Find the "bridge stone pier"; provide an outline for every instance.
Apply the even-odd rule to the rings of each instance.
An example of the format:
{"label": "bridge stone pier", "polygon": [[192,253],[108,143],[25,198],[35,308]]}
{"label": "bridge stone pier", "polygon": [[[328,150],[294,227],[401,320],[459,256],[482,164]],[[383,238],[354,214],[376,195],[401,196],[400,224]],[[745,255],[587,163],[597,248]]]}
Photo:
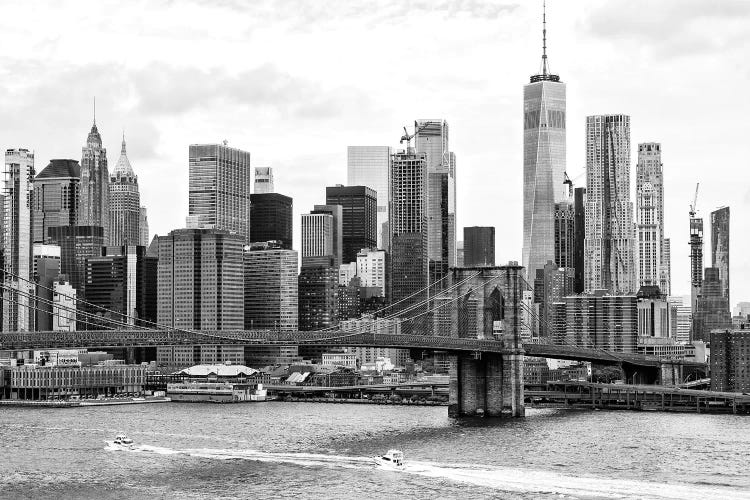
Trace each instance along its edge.
{"label": "bridge stone pier", "polygon": [[521,318],[519,310],[522,294],[520,274],[524,269],[516,264],[506,266],[474,268],[454,268],[450,270],[449,286],[457,286],[454,295],[459,298],[451,309],[451,336],[455,338],[477,338],[501,343],[505,353],[465,353],[451,356],[449,387],[449,415],[454,417],[475,415],[524,417],[523,350],[520,336]]}

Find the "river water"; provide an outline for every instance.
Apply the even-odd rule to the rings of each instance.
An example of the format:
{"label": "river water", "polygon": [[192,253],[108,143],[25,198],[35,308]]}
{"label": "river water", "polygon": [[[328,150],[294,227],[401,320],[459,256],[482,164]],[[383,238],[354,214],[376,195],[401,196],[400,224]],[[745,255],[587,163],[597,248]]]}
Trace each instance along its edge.
{"label": "river water", "polygon": [[[569,410],[528,410],[525,419],[448,419],[446,407],[413,407],[272,402],[235,405],[161,404],[59,409],[0,408],[0,498],[341,498],[352,499],[365,498],[682,498],[711,499],[750,498],[750,418],[739,416]],[[367,458],[391,448],[399,448],[405,452],[407,467],[402,473],[376,469]],[[132,451],[116,451],[106,444],[119,431],[126,431],[137,443]]]}

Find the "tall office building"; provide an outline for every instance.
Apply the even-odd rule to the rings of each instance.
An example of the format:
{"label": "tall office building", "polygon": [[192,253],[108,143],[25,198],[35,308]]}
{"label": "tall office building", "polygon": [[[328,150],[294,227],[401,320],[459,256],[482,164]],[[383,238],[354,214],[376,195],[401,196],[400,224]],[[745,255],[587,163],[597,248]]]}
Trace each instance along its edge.
{"label": "tall office building", "polygon": [[332,254],[335,258],[335,265],[336,267],[340,266],[343,262],[343,207],[339,205],[314,205],[314,209],[309,213],[314,215],[325,214],[330,215],[332,218],[331,230],[332,242]]}
{"label": "tall office building", "polygon": [[101,320],[89,317],[88,321],[95,323],[100,322],[105,327],[111,325],[111,320],[129,325],[137,325],[152,329],[157,319],[155,303],[150,303],[149,299],[155,299],[157,292],[157,258],[148,256],[144,246],[105,246],[102,256],[87,258],[85,273],[86,279],[85,292],[86,304],[78,307],[89,310],[90,314],[106,318]]}
{"label": "tall office building", "polygon": [[[637,221],[638,261],[638,280],[640,286],[659,285],[662,294],[669,295],[671,290],[670,240],[665,238],[664,217],[664,194],[663,165],[661,159],[661,143],[640,143],[638,147],[638,160],[636,170]],[[656,240],[646,239],[656,237]]]}
{"label": "tall office building", "polygon": [[246,248],[243,255],[244,267],[244,329],[266,329],[280,331],[298,331],[298,256],[296,251],[282,248],[279,242],[267,242],[265,243],[255,243]]}
{"label": "tall office building", "polygon": [[570,268],[560,268],[551,260],[543,268],[538,270],[534,282],[534,301],[538,304],[539,320],[538,330],[539,336],[551,338],[560,335],[562,331],[555,331],[554,312],[553,304],[562,302],[565,296],[572,295],[574,283],[574,270]]}
{"label": "tall office building", "polygon": [[376,192],[377,200],[377,247],[388,251],[389,235],[388,223],[389,219],[390,181],[392,150],[387,146],[347,146],[347,186],[368,186]]}
{"label": "tall office building", "polygon": [[635,267],[635,228],[633,220],[633,204],[630,200],[630,117],[625,115],[600,115],[587,117],[586,136],[586,170],[587,182],[586,195],[585,288],[588,292],[599,289],[604,289],[615,295],[636,293],[637,285]]}
{"label": "tall office building", "polygon": [[274,193],[274,186],[273,169],[269,167],[255,167],[254,192],[256,194]]}
{"label": "tall office building", "polygon": [[334,216],[329,213],[313,213],[309,214],[302,214],[301,223],[301,255],[303,260],[307,257],[315,257],[330,256],[334,257],[333,265],[338,268],[334,254]]}
{"label": "tall office building", "polygon": [[575,188],[574,193],[574,237],[573,260],[573,265],[575,277],[574,282],[574,293],[579,294],[583,293],[585,288],[585,281],[584,277],[585,267],[585,214],[586,188]]}
{"label": "tall office building", "polygon": [[650,182],[644,182],[637,190],[637,208],[638,220],[637,224],[638,266],[638,287],[651,286],[658,286],[660,282],[661,258],[661,234],[657,218],[656,195],[654,187]]}
{"label": "tall office building", "polygon": [[528,281],[534,280],[537,269],[543,268],[548,261],[555,259],[554,243],[555,239],[555,204],[568,200],[568,193],[564,183],[566,166],[566,87],[557,75],[550,73],[546,53],[546,11],[543,16],[543,49],[540,73],[530,77],[530,83],[524,86],[523,118],[524,122],[524,154],[523,237],[522,264],[526,270]]}
{"label": "tall office building", "polygon": [[252,181],[250,162],[250,153],[239,149],[229,147],[225,144],[194,144],[189,146],[189,214],[187,218],[187,228],[200,228],[225,230],[241,235],[246,244],[250,242],[249,229],[250,198]]}
{"label": "tall office building", "polygon": [[49,241],[48,228],[55,226],[71,226],[77,224],[77,213],[80,195],[80,167],[77,160],[63,159],[54,159],[34,178],[33,215],[33,226],[32,235],[34,243],[44,243]]}
{"label": "tall office building", "polygon": [[2,308],[3,312],[3,331],[30,331],[33,326],[34,312],[30,305],[33,299],[34,286],[29,282],[33,279],[32,266],[32,204],[34,171],[34,153],[26,149],[9,149],[5,152],[3,226],[3,261],[4,279]]}
{"label": "tall office building", "polygon": [[730,222],[730,211],[729,207],[724,207],[711,212],[711,247],[712,267],[719,269],[719,277],[721,284],[722,296],[727,298],[728,303],[730,298],[729,264]]}
{"label": "tall office building", "polygon": [[442,279],[447,273],[449,267],[455,267],[456,251],[456,189],[455,178],[456,164],[455,155],[449,151],[449,129],[447,121],[440,119],[414,121],[416,154],[424,153],[426,162],[426,181],[427,233],[428,237],[427,248],[429,263],[429,283],[434,283]]}
{"label": "tall office building", "polygon": [[336,325],[338,318],[337,312],[338,308],[338,276],[337,269],[334,265],[334,258],[331,254],[326,256],[313,256],[303,257],[298,282],[298,308],[299,330],[304,331],[320,330]]}
{"label": "tall office building", "polygon": [[427,217],[426,178],[427,166],[425,153],[417,153],[410,146],[406,151],[400,150],[393,155],[391,163],[390,188],[390,243],[391,255],[387,295],[392,303],[400,303],[398,310],[422,301],[427,298],[428,275],[429,267],[427,249]]}
{"label": "tall office building", "polygon": [[80,192],[77,224],[84,226],[98,226],[103,228],[105,242],[109,234],[109,176],[106,149],[102,147],[102,140],[94,119],[92,127],[88,135],[86,144],[82,149],[82,160],[80,166]]}
{"label": "tall office building", "polygon": [[113,246],[128,246],[139,245],[141,238],[140,230],[141,208],[138,181],[127,156],[125,139],[123,134],[121,154],[110,176],[109,190],[110,210],[109,215],[110,227],[109,244]]}
{"label": "tall office building", "polygon": [[464,258],[463,263],[465,267],[495,266],[495,227],[486,227],[474,226],[472,227],[464,227],[463,231],[464,253]]}
{"label": "tall office building", "polygon": [[373,189],[366,186],[349,186],[338,185],[326,188],[326,205],[340,205],[342,209],[343,238],[342,263],[356,262],[358,252],[365,248],[377,248],[377,194]]}
{"label": "tall office building", "polygon": [[141,206],[139,213],[139,245],[143,246],[148,247],[150,243],[150,237],[148,221],[147,210],[146,206]]}
{"label": "tall office building", "polygon": [[241,330],[244,325],[244,310],[243,236],[225,230],[205,229],[178,229],[158,238],[157,321],[162,325],[174,328],[206,330]]}
{"label": "tall office building", "polygon": [[251,242],[281,241],[283,249],[292,249],[293,213],[293,201],[291,197],[275,193],[263,193],[250,195],[250,238]]}
{"label": "tall office building", "polygon": [[61,274],[68,276],[70,285],[77,290],[79,298],[85,298],[85,263],[87,258],[100,256],[105,243],[104,236],[104,229],[100,226],[57,226],[49,228],[49,242],[61,247]]}
{"label": "tall office building", "polygon": [[704,280],[701,285],[700,292],[695,303],[691,340],[709,342],[711,331],[715,329],[731,328],[732,324],[729,299],[723,295],[723,285],[720,278],[719,268],[706,268]]}
{"label": "tall office building", "polygon": [[39,331],[53,331],[54,314],[59,311],[53,310],[54,290],[54,284],[60,274],[61,256],[61,250],[59,246],[39,243],[33,243],[33,274],[36,284],[34,302],[34,330]]}
{"label": "tall office building", "polygon": [[574,204],[571,200],[555,204],[554,225],[554,261],[558,267],[574,269],[575,224]]}

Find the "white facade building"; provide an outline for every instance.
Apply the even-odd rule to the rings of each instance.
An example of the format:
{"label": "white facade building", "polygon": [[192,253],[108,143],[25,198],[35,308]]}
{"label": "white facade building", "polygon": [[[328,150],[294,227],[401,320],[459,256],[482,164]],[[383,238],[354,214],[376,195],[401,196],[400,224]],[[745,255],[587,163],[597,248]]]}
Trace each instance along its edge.
{"label": "white facade building", "polygon": [[357,271],[357,275],[360,279],[360,286],[365,287],[380,287],[382,297],[386,296],[386,254],[385,250],[363,249],[357,255],[357,261],[356,265]]}
{"label": "white facade building", "polygon": [[76,331],[76,291],[71,285],[69,281],[61,279],[55,281],[53,287],[53,331]]}
{"label": "white facade building", "polygon": [[302,244],[302,257],[330,256],[334,254],[334,244],[333,229],[334,219],[331,214],[302,214],[301,222]]}

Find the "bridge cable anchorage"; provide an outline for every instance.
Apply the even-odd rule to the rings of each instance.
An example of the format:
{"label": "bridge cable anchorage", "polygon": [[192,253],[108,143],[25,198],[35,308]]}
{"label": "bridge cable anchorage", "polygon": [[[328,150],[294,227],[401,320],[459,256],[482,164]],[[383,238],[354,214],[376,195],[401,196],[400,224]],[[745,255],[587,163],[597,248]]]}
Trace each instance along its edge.
{"label": "bridge cable anchorage", "polygon": [[33,281],[19,276],[9,271],[5,271],[5,274],[10,276],[18,280],[26,282],[32,285],[46,290],[71,300],[76,304],[80,303],[93,308],[122,317],[143,323],[154,325],[156,325],[155,331],[161,329],[169,331],[186,333],[195,335],[201,333],[199,332],[185,329],[181,329],[159,324],[155,322],[132,316],[91,303],[82,299],[65,294],[58,291],[57,292],[52,288],[39,284]]}

